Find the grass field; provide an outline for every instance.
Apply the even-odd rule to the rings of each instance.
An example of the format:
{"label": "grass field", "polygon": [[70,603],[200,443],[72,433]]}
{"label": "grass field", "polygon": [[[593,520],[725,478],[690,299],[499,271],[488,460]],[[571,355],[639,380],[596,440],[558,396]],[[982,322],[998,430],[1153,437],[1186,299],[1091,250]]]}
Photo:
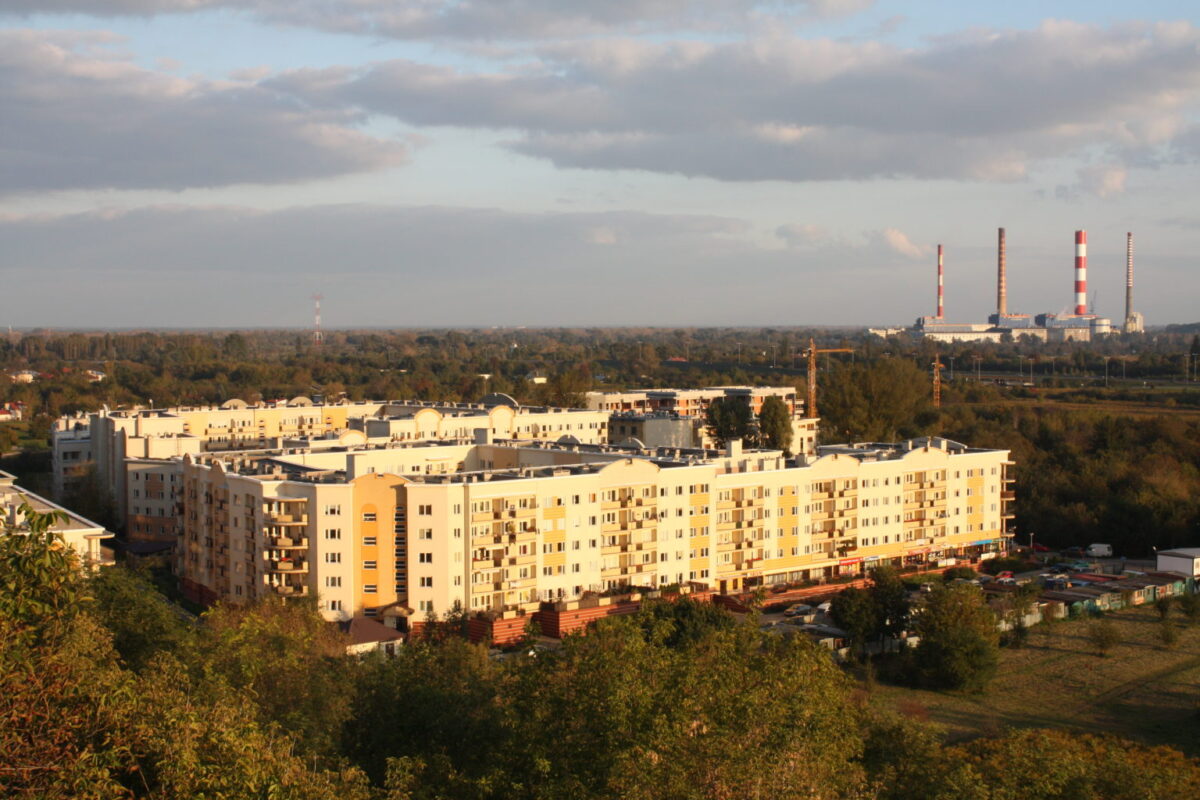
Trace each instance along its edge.
{"label": "grass field", "polygon": [[1180,635],[1175,646],[1165,649],[1160,640],[1158,616],[1152,608],[1135,608],[1108,615],[1120,634],[1120,642],[1105,657],[1098,656],[1088,637],[1089,621],[1065,621],[1034,627],[1024,648],[1002,650],[1000,671],[986,692],[977,696],[925,691],[879,684],[873,695],[874,703],[944,725],[951,740],[997,734],[1010,727],[1051,727],[1088,732],[1111,732],[1151,744],[1170,744],[1193,756],[1200,756],[1200,625],[1187,628],[1176,610],[1171,617]]}

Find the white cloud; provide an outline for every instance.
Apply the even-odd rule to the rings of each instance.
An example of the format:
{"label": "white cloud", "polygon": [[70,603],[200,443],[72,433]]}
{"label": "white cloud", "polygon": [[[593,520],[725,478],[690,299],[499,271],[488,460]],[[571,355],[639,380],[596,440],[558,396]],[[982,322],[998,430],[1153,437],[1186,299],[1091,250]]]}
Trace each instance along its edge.
{"label": "white cloud", "polygon": [[285,94],[249,80],[212,81],[155,73],[108,49],[120,41],[110,35],[11,30],[0,32],[0,101],[5,123],[0,129],[0,193],[79,188],[181,188],[249,183],[285,183],[382,168],[404,162],[407,150],[403,145],[369,136],[355,129],[365,115],[349,107],[310,109]]}
{"label": "white cloud", "polygon": [[348,103],[411,123],[516,131],[512,149],[565,167],[643,170],[731,180],[818,180],[902,178],[1020,181],[1046,161],[1100,150],[1115,164],[1151,164],[1173,156],[1189,116],[1200,109],[1200,34],[1191,26],[1124,25],[1110,28],[1052,21],[1032,31],[969,32],[919,48],[903,49],[879,44],[809,40],[783,35],[721,43],[611,39],[562,43],[539,48],[537,60],[487,72],[392,60],[363,69],[303,70],[281,75],[269,84],[318,104],[341,107]]}
{"label": "white cloud", "polygon": [[919,259],[925,257],[929,251],[929,247],[919,246],[913,243],[906,234],[895,228],[886,228],[878,234],[882,240],[892,251],[911,259]]}

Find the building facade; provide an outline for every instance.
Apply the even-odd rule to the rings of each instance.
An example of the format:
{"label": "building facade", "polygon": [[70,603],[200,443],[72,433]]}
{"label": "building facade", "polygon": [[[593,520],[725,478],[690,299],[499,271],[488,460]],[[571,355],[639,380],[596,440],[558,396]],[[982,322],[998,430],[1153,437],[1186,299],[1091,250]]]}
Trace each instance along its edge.
{"label": "building facade", "polygon": [[786,459],[779,451],[743,451],[737,442],[724,451],[649,449],[494,440],[471,443],[425,443],[347,452],[204,455],[184,458],[183,535],[178,568],[185,589],[201,602],[249,600],[267,594],[316,597],[328,618],[367,616],[418,621],[459,608],[478,613],[536,609],[539,603],[634,587],[660,588],[691,581],[726,593],[784,582],[828,579],[882,564],[914,565],[1004,552],[1011,497],[1008,451],[977,449],[940,439],[821,448],[813,458]]}

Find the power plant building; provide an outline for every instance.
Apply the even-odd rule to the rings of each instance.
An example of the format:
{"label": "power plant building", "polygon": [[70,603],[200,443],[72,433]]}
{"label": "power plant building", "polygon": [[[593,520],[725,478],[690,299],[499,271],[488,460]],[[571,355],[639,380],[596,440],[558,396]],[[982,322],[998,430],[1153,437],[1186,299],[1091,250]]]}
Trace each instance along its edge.
{"label": "power plant building", "polygon": [[[1071,313],[1042,313],[1033,315],[1008,312],[1007,299],[1007,268],[1006,231],[1001,227],[998,231],[996,313],[989,316],[987,322],[971,323],[950,322],[945,320],[944,275],[944,248],[939,243],[937,253],[937,294],[935,315],[920,317],[909,332],[937,341],[980,342],[996,342],[1027,337],[1049,342],[1086,341],[1115,332],[1112,320],[1089,312],[1087,289],[1087,233],[1083,230],[1076,231],[1073,270],[1073,302]],[[1118,331],[1126,333],[1139,333],[1145,329],[1141,314],[1132,310],[1133,274],[1133,234],[1127,233],[1126,295],[1125,317]],[[872,331],[885,336],[896,332],[892,328]]]}

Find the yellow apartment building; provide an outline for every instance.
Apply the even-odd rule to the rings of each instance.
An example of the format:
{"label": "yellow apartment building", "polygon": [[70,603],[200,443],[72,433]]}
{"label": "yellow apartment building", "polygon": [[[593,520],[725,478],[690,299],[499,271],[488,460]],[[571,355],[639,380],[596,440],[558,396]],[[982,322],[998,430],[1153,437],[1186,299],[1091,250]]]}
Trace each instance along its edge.
{"label": "yellow apartment building", "polygon": [[657,588],[690,580],[726,592],[790,581],[826,579],[883,564],[922,564],[960,558],[986,558],[1006,550],[1012,495],[1008,451],[972,448],[936,437],[893,444],[869,443],[823,447],[812,457],[785,458],[779,451],[743,450],[736,441],[723,451],[521,441],[495,441],[483,430],[474,443],[394,443],[386,447],[256,453],[207,453],[183,458],[183,533],[177,568],[187,590],[200,601],[250,599],[266,593],[315,596],[328,617],[377,616],[404,622],[460,607],[472,611],[534,610],[538,603],[633,586]]}

